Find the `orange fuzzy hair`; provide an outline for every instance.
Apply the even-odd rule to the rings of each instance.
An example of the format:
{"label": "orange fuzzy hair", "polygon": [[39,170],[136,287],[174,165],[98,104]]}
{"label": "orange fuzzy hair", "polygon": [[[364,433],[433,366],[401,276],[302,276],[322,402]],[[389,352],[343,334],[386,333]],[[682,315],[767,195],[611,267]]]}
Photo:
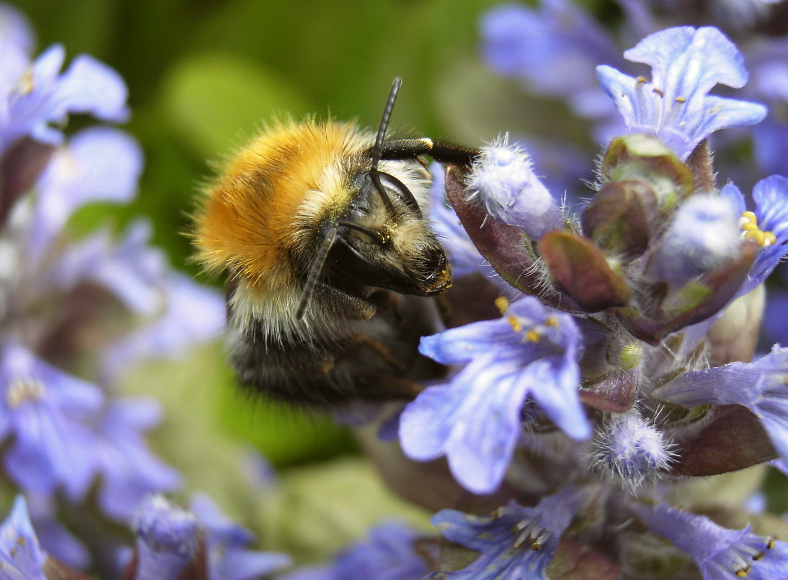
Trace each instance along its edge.
{"label": "orange fuzzy hair", "polygon": [[374,137],[359,130],[354,124],[308,121],[304,123],[278,124],[260,134],[244,147],[224,166],[221,177],[206,189],[201,206],[196,213],[193,239],[197,249],[196,258],[207,272],[216,273],[226,269],[243,279],[258,292],[279,291],[294,283],[294,272],[289,257],[307,252],[321,222],[328,215],[339,215],[351,200],[346,184],[351,164],[373,145]]}

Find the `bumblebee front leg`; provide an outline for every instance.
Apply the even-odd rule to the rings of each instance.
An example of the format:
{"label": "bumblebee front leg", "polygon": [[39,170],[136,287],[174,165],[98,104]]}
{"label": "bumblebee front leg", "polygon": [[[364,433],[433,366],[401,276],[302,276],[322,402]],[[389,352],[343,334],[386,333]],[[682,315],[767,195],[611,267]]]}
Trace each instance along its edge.
{"label": "bumblebee front leg", "polygon": [[455,165],[471,165],[481,152],[477,149],[439,141],[435,141],[426,138],[410,138],[387,141],[383,144],[381,159],[388,160],[402,160],[427,155],[440,162]]}

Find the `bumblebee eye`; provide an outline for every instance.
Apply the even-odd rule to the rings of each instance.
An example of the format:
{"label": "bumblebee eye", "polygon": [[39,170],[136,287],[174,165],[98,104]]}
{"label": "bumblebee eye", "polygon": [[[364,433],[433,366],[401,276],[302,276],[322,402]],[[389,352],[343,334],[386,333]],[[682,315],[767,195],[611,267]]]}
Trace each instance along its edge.
{"label": "bumblebee eye", "polygon": [[388,236],[376,230],[354,223],[344,221],[340,221],[338,225],[350,233],[357,239],[364,243],[372,245],[384,246],[384,247],[390,244],[390,240]]}
{"label": "bumblebee eye", "polygon": [[363,213],[369,213],[369,205],[376,196],[382,200],[388,211],[392,214],[396,214],[398,210],[394,206],[393,200],[400,200],[418,219],[423,216],[418,202],[405,184],[397,178],[390,174],[374,170],[358,173],[356,179],[360,184],[360,191],[351,207],[351,211],[359,211]]}

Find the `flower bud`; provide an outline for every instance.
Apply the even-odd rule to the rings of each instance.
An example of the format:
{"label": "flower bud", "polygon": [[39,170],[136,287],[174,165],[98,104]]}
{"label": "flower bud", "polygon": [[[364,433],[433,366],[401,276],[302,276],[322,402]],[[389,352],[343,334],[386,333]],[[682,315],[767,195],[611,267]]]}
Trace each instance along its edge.
{"label": "flower bud", "polygon": [[475,163],[467,182],[472,194],[495,219],[507,224],[520,227],[530,238],[538,239],[548,231],[563,227],[563,216],[559,205],[533,171],[530,157],[517,146],[509,145],[505,137],[500,142],[483,148],[480,159]]}

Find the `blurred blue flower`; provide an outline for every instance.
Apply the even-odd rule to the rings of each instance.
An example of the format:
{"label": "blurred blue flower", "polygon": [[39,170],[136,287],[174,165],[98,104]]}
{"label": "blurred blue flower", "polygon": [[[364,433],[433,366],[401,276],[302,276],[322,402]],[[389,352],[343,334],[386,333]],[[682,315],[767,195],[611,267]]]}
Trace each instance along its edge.
{"label": "blurred blue flower", "polygon": [[20,494],[15,500],[13,507],[9,515],[0,528],[0,576],[5,580],[46,580],[43,569],[47,556],[41,548],[29,518],[25,500]]}
{"label": "blurred blue flower", "polygon": [[590,437],[591,430],[578,399],[579,373],[577,363],[579,333],[571,316],[546,308],[535,297],[524,297],[508,306],[503,317],[496,320],[477,322],[422,339],[420,352],[444,364],[468,364],[447,383],[429,387],[405,408],[400,419],[400,439],[404,452],[413,459],[427,460],[446,455],[453,474],[464,487],[476,493],[490,493],[500,485],[522,431],[521,410],[528,396],[532,397],[550,419],[574,440]]}
{"label": "blurred blue flower", "polygon": [[48,493],[62,487],[71,500],[83,500],[96,469],[96,437],[85,425],[86,419],[100,408],[105,398],[98,387],[75,378],[37,359],[29,350],[14,342],[8,342],[0,349],[0,439],[14,437],[2,458],[6,471],[20,487],[31,492]]}
{"label": "blurred blue flower", "polygon": [[176,580],[184,569],[199,556],[201,533],[197,518],[191,513],[180,508],[169,502],[161,495],[147,497],[138,508],[133,526],[136,533],[136,570],[132,580]]}
{"label": "blurred blue flower", "polygon": [[562,0],[545,0],[538,9],[515,4],[503,4],[486,13],[481,23],[482,51],[489,66],[498,73],[524,80],[528,89],[540,94],[566,99],[577,114],[596,121],[596,132],[599,142],[606,142],[620,129],[621,123],[609,101],[599,86],[593,72],[596,65],[602,62],[620,65],[624,62],[619,51],[604,29],[572,3]]}
{"label": "blurred blue flower", "polygon": [[226,321],[224,298],[217,291],[197,285],[187,276],[173,271],[162,275],[159,289],[163,294],[164,309],[154,321],[125,335],[110,345],[104,359],[103,377],[109,382],[113,382],[121,371],[143,360],[157,358],[173,358],[181,355],[193,344],[211,340],[223,332]]}
{"label": "blurred blue flower", "polygon": [[416,552],[414,544],[421,534],[399,522],[387,522],[374,527],[370,530],[367,538],[345,549],[338,554],[331,566],[306,568],[286,576],[281,580],[365,580],[373,578],[377,580],[422,580],[430,571],[424,559]]}
{"label": "blurred blue flower", "polygon": [[685,26],[667,29],[651,35],[623,54],[629,61],[644,63],[652,67],[652,80],[628,76],[607,65],[599,65],[596,70],[603,88],[614,101],[625,121],[628,132],[654,134],[681,159],[685,160],[700,142],[714,132],[722,128],[756,124],[766,116],[766,108],[759,104],[707,94],[717,83],[736,88],[744,86],[748,76],[738,49],[718,29],[711,27],[694,28]]}
{"label": "blurred blue flower", "polygon": [[585,491],[569,486],[556,493],[543,498],[535,507],[527,508],[512,502],[507,506],[498,508],[491,516],[475,516],[452,510],[441,510],[431,520],[445,538],[480,553],[478,557],[467,567],[457,571],[439,573],[438,577],[454,580],[495,580],[504,578],[514,580],[547,580],[546,568],[555,553],[560,538],[587,497]]}
{"label": "blurred blue flower", "polygon": [[740,214],[729,200],[724,197],[713,195],[694,195],[678,208],[666,232],[660,239],[649,261],[647,271],[648,275],[656,279],[667,281],[679,287],[692,278],[720,269],[740,256],[742,243],[739,219]]}
{"label": "blurred blue flower", "polygon": [[164,307],[164,295],[163,282],[167,279],[168,268],[162,251],[150,245],[151,227],[149,220],[140,218],[130,224],[122,238],[118,241],[109,229],[105,229],[65,247],[37,277],[47,286],[57,288],[63,292],[72,291],[87,282],[99,285],[109,290],[122,301],[134,312],[151,317],[160,313]]}
{"label": "blurred blue flower", "polygon": [[25,497],[27,504],[30,518],[41,546],[47,553],[75,569],[86,569],[90,564],[92,559],[90,553],[83,543],[78,539],[58,520],[57,507],[57,496],[48,494],[32,494],[28,493]]}
{"label": "blurred blue flower", "polygon": [[249,550],[247,546],[254,540],[253,535],[247,530],[228,519],[214,502],[206,494],[197,494],[191,499],[190,507],[205,531],[208,565],[208,580],[251,580],[271,573],[290,564],[290,557],[284,554]]}
{"label": "blurred blue flower", "polygon": [[38,180],[38,190],[30,232],[28,251],[36,258],[51,244],[76,209],[90,202],[100,201],[129,202],[136,196],[137,185],[143,162],[141,148],[134,139],[124,132],[106,127],[93,127],[81,131],[70,138],[67,143],[56,149],[50,161]]}
{"label": "blurred blue flower", "polygon": [[732,580],[745,577],[749,580],[775,580],[783,577],[788,565],[788,546],[785,542],[752,534],[749,526],[741,530],[730,530],[717,525],[709,518],[679,510],[660,503],[656,508],[639,504],[632,508],[652,531],[671,540],[676,547],[689,553],[698,565],[704,580]]}
{"label": "blurred blue flower", "polygon": [[113,399],[104,411],[100,422],[96,429],[96,450],[98,471],[103,477],[98,493],[98,501],[104,514],[118,521],[129,521],[142,500],[151,493],[171,491],[180,486],[180,476],[150,452],[144,438],[144,432],[156,426],[161,421],[161,410],[158,402],[148,399]]}
{"label": "blurred blue flower", "polygon": [[57,144],[63,140],[63,134],[52,124],[63,125],[69,113],[86,113],[103,120],[120,122],[128,118],[128,109],[126,105],[127,90],[124,82],[116,72],[102,63],[87,55],[78,55],[62,75],[61,69],[65,59],[65,52],[62,46],[54,45],[43,53],[12,82],[6,77],[4,86],[0,87],[0,150],[4,149],[17,138],[26,135],[45,143]]}
{"label": "blurred blue flower", "polygon": [[440,240],[443,247],[447,251],[452,270],[452,274],[457,277],[462,277],[478,271],[492,271],[491,267],[485,264],[485,260],[471,241],[467,233],[462,226],[457,215],[447,204],[445,189],[444,168],[435,163],[431,168],[432,179],[431,190],[430,219],[433,230]]}

